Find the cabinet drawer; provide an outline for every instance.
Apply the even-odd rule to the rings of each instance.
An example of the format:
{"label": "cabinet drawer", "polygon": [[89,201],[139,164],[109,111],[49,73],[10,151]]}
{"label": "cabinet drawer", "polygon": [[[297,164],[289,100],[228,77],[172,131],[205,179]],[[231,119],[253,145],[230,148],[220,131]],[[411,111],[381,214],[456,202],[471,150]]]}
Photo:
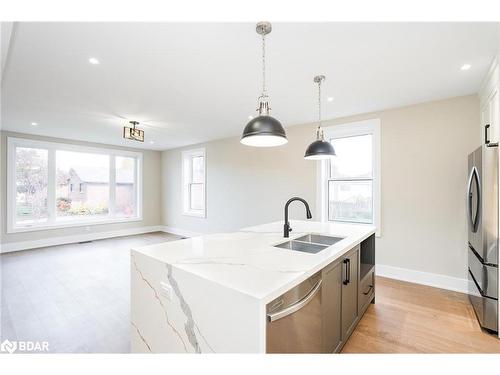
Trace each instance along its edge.
{"label": "cabinet drawer", "polygon": [[483,263],[478,257],[475,252],[469,244],[468,262],[469,268],[471,272],[474,276],[479,288],[484,295],[490,297],[494,298],[498,298],[498,268],[494,266]]}
{"label": "cabinet drawer", "polygon": [[359,309],[360,313],[365,306],[371,301],[374,295],[375,285],[375,277],[374,268],[366,274],[360,282],[359,287]]}

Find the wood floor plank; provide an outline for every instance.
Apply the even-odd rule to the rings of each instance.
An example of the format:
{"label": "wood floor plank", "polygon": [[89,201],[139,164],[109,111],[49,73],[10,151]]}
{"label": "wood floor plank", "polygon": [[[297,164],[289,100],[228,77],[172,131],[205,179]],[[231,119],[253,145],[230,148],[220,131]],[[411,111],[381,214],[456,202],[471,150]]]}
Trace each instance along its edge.
{"label": "wood floor plank", "polygon": [[342,353],[500,353],[500,338],[481,330],[467,296],[461,293],[385,278],[377,277],[376,304],[371,304],[343,349]]}

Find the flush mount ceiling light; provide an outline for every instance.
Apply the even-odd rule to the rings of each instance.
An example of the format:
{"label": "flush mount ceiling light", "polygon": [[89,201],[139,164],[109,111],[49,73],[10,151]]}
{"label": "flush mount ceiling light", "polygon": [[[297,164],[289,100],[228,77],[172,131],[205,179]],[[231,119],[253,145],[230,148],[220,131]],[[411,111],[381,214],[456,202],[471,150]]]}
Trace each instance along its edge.
{"label": "flush mount ceiling light", "polygon": [[273,117],[269,115],[271,109],[269,106],[269,98],[266,87],[265,64],[265,36],[272,31],[272,25],[268,22],[259,22],[256,26],[256,32],[262,36],[262,70],[263,84],[262,93],[258,100],[258,116],[251,119],[245,127],[240,142],[245,145],[257,147],[270,147],[282,145],[287,143],[286,133],[283,127],[279,121]]}
{"label": "flush mount ceiling light", "polygon": [[123,138],[137,141],[144,142],[144,130],[141,130],[135,127],[140,124],[139,123],[138,121],[129,121],[130,124],[132,124],[132,127],[124,127]]}
{"label": "flush mount ceiling light", "polygon": [[93,57],[92,57],[88,59],[89,63],[95,65],[99,64],[99,60],[97,58]]}
{"label": "flush mount ceiling light", "polygon": [[463,71],[469,70],[471,67],[471,65],[469,64],[466,64],[462,65],[460,69]]}
{"label": "flush mount ceiling light", "polygon": [[34,126],[38,126],[38,123],[36,122],[31,122],[31,125]]}
{"label": "flush mount ceiling light", "polygon": [[318,84],[318,123],[318,127],[316,132],[317,140],[310,144],[306,150],[304,158],[308,160],[320,160],[329,159],[336,155],[333,147],[331,143],[324,140],[324,136],[323,131],[321,127],[321,85],[325,78],[324,74],[314,77],[314,82]]}

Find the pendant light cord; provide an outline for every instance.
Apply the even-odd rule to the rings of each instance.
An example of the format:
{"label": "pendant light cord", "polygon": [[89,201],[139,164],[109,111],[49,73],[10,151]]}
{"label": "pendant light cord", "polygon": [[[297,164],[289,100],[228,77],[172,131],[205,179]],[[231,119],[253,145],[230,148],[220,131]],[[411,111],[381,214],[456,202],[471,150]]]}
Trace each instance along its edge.
{"label": "pendant light cord", "polygon": [[318,123],[317,136],[317,140],[324,140],[324,138],[323,131],[321,127],[322,123],[321,118],[321,87],[322,79],[319,79],[318,84]]}
{"label": "pendant light cord", "polygon": [[318,83],[318,119],[319,127],[321,127],[321,79]]}
{"label": "pendant light cord", "polygon": [[262,35],[262,76],[263,82],[262,97],[267,97],[266,78],[266,62],[265,35]]}

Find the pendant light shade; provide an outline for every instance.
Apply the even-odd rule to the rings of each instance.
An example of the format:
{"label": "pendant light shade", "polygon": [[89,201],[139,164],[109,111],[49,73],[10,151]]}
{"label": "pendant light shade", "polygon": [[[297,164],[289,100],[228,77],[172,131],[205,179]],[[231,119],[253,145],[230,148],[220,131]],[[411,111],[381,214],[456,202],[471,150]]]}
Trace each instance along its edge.
{"label": "pendant light shade", "polygon": [[270,147],[283,145],[288,142],[284,128],[278,120],[269,115],[270,110],[269,99],[266,88],[265,63],[265,36],[271,32],[273,26],[268,22],[259,22],[256,27],[256,32],[262,36],[262,74],[263,84],[262,93],[258,100],[258,110],[259,115],[251,120],[245,127],[240,142],[245,145],[257,147]]}
{"label": "pendant light shade", "polygon": [[280,122],[273,117],[268,115],[261,115],[251,120],[246,126],[243,132],[243,135],[240,142],[245,145],[257,147],[269,147],[282,145],[287,143],[285,131]]}
{"label": "pendant light shade", "polygon": [[315,77],[314,78],[314,82],[318,84],[318,110],[319,124],[316,133],[316,141],[310,144],[306,150],[304,158],[308,160],[322,160],[329,159],[336,156],[335,151],[333,145],[329,142],[324,140],[324,136],[323,131],[321,127],[321,84],[325,79],[325,75],[320,75]]}
{"label": "pendant light shade", "polygon": [[307,149],[304,157],[308,160],[320,160],[329,159],[336,156],[335,151],[331,143],[326,141],[323,139],[319,139],[310,144]]}

